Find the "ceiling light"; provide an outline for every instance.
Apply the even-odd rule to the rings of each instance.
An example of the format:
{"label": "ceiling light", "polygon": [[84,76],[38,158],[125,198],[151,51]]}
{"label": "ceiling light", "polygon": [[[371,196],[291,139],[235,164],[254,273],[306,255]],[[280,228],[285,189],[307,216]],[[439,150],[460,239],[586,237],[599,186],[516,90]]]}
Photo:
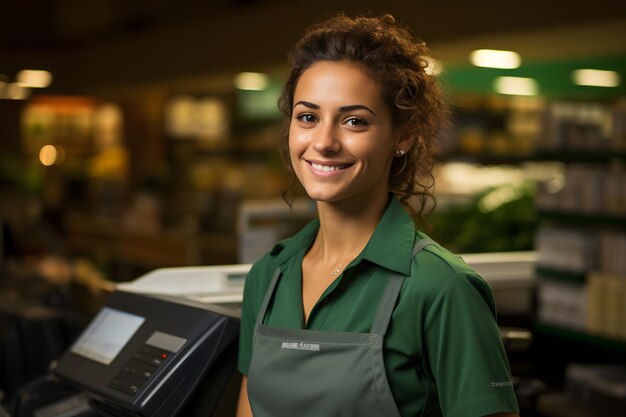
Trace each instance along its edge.
{"label": "ceiling light", "polygon": [[52,75],[50,72],[41,70],[21,70],[17,75],[16,79],[19,84],[24,87],[35,88],[43,88],[47,87],[51,84],[52,80]]}
{"label": "ceiling light", "polygon": [[589,69],[580,69],[573,71],[572,76],[574,83],[578,85],[604,87],[616,87],[620,85],[620,76],[618,72],[605,70]]}
{"label": "ceiling light", "polygon": [[249,72],[241,72],[235,76],[234,80],[235,88],[242,90],[251,90],[258,91],[266,89],[269,84],[269,77],[265,74],[261,73]]}
{"label": "ceiling light", "polygon": [[501,94],[514,95],[530,96],[538,94],[539,89],[537,81],[533,78],[515,77],[506,77],[497,77],[494,83],[494,87],[495,91]]}
{"label": "ceiling light", "polygon": [[509,69],[518,68],[521,64],[521,58],[519,54],[512,51],[484,49],[481,49],[471,52],[470,59],[473,65],[483,67]]}

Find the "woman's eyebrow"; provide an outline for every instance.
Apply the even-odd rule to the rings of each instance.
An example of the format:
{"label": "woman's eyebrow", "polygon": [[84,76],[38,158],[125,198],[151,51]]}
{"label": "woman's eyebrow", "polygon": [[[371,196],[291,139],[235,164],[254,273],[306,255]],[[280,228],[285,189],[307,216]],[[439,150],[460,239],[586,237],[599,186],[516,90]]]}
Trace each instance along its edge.
{"label": "woman's eyebrow", "polygon": [[[347,112],[355,110],[362,109],[367,111],[376,116],[375,112],[368,107],[364,105],[357,105],[340,106],[339,111],[342,112]],[[308,108],[319,110],[320,106],[316,104],[306,101],[299,101],[294,104],[294,108],[298,105],[302,105]]]}
{"label": "woman's eyebrow", "polygon": [[375,112],[368,107],[364,105],[351,105],[347,106],[343,106],[338,109],[342,112],[347,112],[355,110],[362,109],[367,111],[371,113],[375,116],[376,116]]}
{"label": "woman's eyebrow", "polygon": [[304,101],[299,101],[294,104],[294,108],[298,105],[302,105],[309,108],[319,110],[320,108],[320,106],[310,102]]}

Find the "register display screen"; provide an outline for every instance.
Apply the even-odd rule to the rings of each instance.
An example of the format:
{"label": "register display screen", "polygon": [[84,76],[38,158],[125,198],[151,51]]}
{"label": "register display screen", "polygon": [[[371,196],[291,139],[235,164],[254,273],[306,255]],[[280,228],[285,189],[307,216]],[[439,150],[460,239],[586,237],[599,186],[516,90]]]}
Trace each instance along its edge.
{"label": "register display screen", "polygon": [[145,320],[145,318],[117,310],[105,307],[99,313],[71,348],[72,352],[95,361],[108,365],[112,362],[128,341],[138,329]]}

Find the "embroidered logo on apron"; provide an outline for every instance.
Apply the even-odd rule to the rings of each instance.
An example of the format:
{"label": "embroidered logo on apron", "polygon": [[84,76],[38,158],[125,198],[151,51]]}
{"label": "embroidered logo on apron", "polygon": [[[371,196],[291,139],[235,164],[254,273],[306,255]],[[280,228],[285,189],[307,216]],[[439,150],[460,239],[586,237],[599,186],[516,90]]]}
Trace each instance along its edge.
{"label": "embroidered logo on apron", "polygon": [[317,343],[294,342],[282,342],[281,347],[281,349],[303,350],[308,351],[319,351],[321,346]]}

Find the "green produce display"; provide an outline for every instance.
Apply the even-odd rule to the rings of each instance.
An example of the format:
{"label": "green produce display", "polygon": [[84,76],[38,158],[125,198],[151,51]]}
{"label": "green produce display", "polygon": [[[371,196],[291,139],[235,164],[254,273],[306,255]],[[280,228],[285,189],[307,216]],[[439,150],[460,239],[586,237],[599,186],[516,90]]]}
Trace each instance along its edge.
{"label": "green produce display", "polygon": [[501,186],[484,190],[473,197],[470,204],[439,206],[426,218],[432,228],[430,234],[434,239],[454,252],[467,253],[516,251],[532,250],[537,218],[534,203],[534,184],[530,182],[519,184]]}

